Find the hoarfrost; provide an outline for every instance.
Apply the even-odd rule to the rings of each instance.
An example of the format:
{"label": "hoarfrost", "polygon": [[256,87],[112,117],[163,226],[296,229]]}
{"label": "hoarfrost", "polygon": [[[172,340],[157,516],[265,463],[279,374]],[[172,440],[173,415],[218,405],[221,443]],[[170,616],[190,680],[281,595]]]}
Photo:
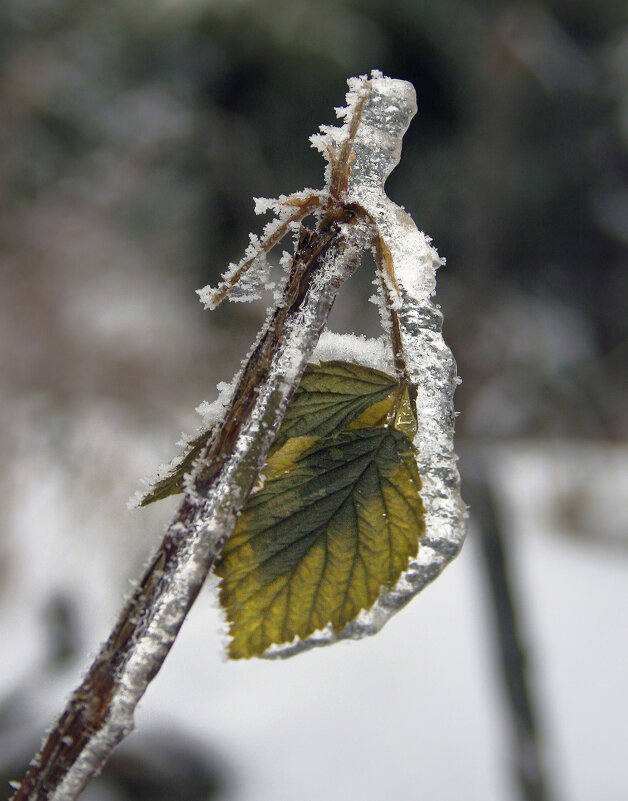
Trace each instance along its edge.
{"label": "hoarfrost", "polygon": [[259,253],[252,261],[249,269],[232,288],[229,295],[229,299],[233,302],[250,302],[261,299],[264,292],[270,284],[270,270],[264,253]]}
{"label": "hoarfrost", "polygon": [[196,409],[195,411],[200,415],[203,420],[203,426],[207,428],[220,421],[224,412],[224,404],[219,397],[214,402],[202,401]]}
{"label": "hoarfrost", "polygon": [[301,220],[319,207],[324,192],[309,189],[305,189],[300,192],[289,195],[281,195],[278,199],[254,198],[256,214],[264,214],[270,211],[274,211],[277,217],[266,224],[261,239],[254,234],[250,234],[250,243],[246,250],[243,258],[237,263],[231,263],[222,277],[218,287],[214,288],[208,285],[196,291],[206,309],[214,310],[226,296],[235,302],[248,302],[260,299],[264,290],[272,290],[266,256],[272,249],[288,232],[298,229]]}
{"label": "hoarfrost", "polygon": [[[146,495],[146,491],[138,490],[128,499],[126,504],[128,509],[131,510],[139,508]],[[148,484],[152,481],[152,477],[150,478],[144,479],[142,483]]]}

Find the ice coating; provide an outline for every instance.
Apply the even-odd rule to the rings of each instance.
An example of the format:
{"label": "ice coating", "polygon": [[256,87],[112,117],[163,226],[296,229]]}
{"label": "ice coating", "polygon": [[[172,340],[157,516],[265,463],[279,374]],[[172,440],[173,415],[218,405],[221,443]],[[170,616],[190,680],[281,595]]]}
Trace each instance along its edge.
{"label": "ice coating", "polygon": [[355,159],[351,167],[348,189],[349,199],[358,203],[372,216],[379,234],[391,252],[397,283],[414,297],[431,296],[436,288],[435,270],[442,262],[426,235],[418,230],[410,215],[386,196],[384,188],[385,181],[401,158],[402,138],[417,110],[415,89],[409,82],[379,77],[370,80],[371,89],[363,110],[361,122],[354,140],[353,150]]}
{"label": "ice coating", "polygon": [[415,89],[409,82],[382,77],[372,77],[368,82],[368,95],[361,114],[360,124],[353,142],[354,161],[352,162],[348,193],[362,199],[367,192],[371,191],[386,198],[383,187],[387,178],[400,161],[402,148],[402,138],[417,110]]}
{"label": "ice coating", "polygon": [[[459,477],[453,445],[454,421],[453,395],[458,382],[454,357],[442,338],[442,315],[431,299],[436,287],[435,270],[443,263],[425,235],[417,229],[410,215],[386,196],[383,184],[400,159],[402,138],[416,110],[415,90],[410,83],[385,77],[373,72],[371,79],[352,79],[349,83],[348,108],[339,114],[349,119],[362,91],[367,93],[360,125],[355,135],[347,201],[357,203],[369,213],[377,232],[390,252],[396,284],[388,283],[400,323],[404,353],[409,374],[418,387],[417,409],[418,431],[414,443],[418,451],[418,465],[422,481],[421,494],[426,513],[426,537],[420,541],[417,557],[411,561],[392,591],[383,591],[373,608],[363,612],[337,636],[329,626],[303,641],[273,647],[265,654],[266,658],[285,658],[313,647],[325,645],[341,639],[358,639],[375,633],[398,611],[435,578],[458,553],[464,540],[466,510],[459,491]],[[338,145],[346,135],[347,122],[341,129],[327,129],[315,144],[323,148],[325,139]]]}

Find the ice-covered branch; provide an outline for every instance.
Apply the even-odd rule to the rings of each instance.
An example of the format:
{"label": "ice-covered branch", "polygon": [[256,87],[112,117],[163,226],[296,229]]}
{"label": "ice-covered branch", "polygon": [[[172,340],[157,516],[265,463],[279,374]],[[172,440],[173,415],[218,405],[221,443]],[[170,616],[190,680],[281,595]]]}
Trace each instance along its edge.
{"label": "ice-covered branch", "polygon": [[[399,160],[402,137],[416,109],[412,85],[376,74],[349,81],[348,107],[338,111],[345,123],[339,128],[326,128],[313,140],[328,159],[325,189],[298,199],[316,214],[317,226],[312,232],[302,228],[281,300],[269,315],[236,380],[225,412],[185,482],[185,496],[165,536],[111,634],[35,758],[14,797],[14,801],[72,801],[103,766],[114,747],[132,730],[135,707],[163,662],[209,571],[227,540],[265,462],[288,403],[317,344],[340,285],[357,269],[363,251],[375,246],[383,262],[385,297],[410,381],[417,386],[418,446],[429,535],[392,593],[383,593],[375,607],[347,626],[340,637],[359,637],[377,630],[390,615],[435,576],[458,551],[463,537],[463,512],[452,446],[455,364],[440,335],[441,316],[430,300],[438,257],[409,217],[386,197],[383,189],[384,181]],[[245,271],[255,270],[257,257],[304,214],[287,210],[279,224],[267,232],[261,244],[227,275],[217,294],[206,296],[215,304]],[[301,648],[332,640],[329,631],[297,645]],[[278,650],[280,656],[294,652],[294,645]]]}
{"label": "ice-covered branch", "polygon": [[221,426],[200,458],[188,482],[185,498],[163,541],[139,585],[126,606],[111,637],[107,641],[16,792],[15,800],[75,799],[91,776],[100,770],[113,748],[132,730],[134,708],[164,660],[189,609],[230,532],[262,466],[289,399],[316,344],[340,285],[355,269],[366,244],[363,230],[337,222],[302,236],[281,305],[272,313],[240,376]]}

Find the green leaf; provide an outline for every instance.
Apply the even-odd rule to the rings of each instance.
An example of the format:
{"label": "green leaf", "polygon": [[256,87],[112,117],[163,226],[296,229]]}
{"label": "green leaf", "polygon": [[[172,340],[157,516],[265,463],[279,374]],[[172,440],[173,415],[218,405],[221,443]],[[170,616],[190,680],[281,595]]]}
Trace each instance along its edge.
{"label": "green leaf", "polygon": [[391,425],[398,430],[406,433],[409,437],[413,438],[417,430],[416,421],[410,401],[408,385],[399,383],[392,394],[384,400],[377,403],[370,407],[346,427],[350,429],[373,428]]}
{"label": "green leaf", "polygon": [[282,424],[273,444],[273,449],[281,447],[288,438],[306,436],[324,437],[341,431],[372,406],[388,398],[398,385],[397,379],[383,372],[356,364],[339,361],[329,361],[308,365],[288,407]]}
{"label": "green leaf", "polygon": [[[275,476],[250,498],[214,570],[222,578],[219,596],[230,626],[229,656],[236,659],[262,655],[271,645],[290,642],[297,636],[303,639],[330,623],[338,633],[363,610],[372,607],[383,588],[392,588],[418,549],[418,540],[424,533],[424,509],[419,495],[421,486],[412,443],[407,435],[390,427],[352,430],[309,444],[309,440],[293,440],[269,459],[270,472]],[[273,460],[281,463],[278,471],[274,469]]]}

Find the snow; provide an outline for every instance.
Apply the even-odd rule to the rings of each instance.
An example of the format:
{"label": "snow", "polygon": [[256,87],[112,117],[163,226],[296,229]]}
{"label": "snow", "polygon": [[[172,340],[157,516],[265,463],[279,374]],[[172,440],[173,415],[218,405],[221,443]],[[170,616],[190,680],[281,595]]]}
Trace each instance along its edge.
{"label": "snow", "polygon": [[322,333],[313,356],[314,362],[335,360],[353,362],[394,375],[394,369],[390,341],[383,337],[376,339],[354,334],[338,334],[327,330]]}

